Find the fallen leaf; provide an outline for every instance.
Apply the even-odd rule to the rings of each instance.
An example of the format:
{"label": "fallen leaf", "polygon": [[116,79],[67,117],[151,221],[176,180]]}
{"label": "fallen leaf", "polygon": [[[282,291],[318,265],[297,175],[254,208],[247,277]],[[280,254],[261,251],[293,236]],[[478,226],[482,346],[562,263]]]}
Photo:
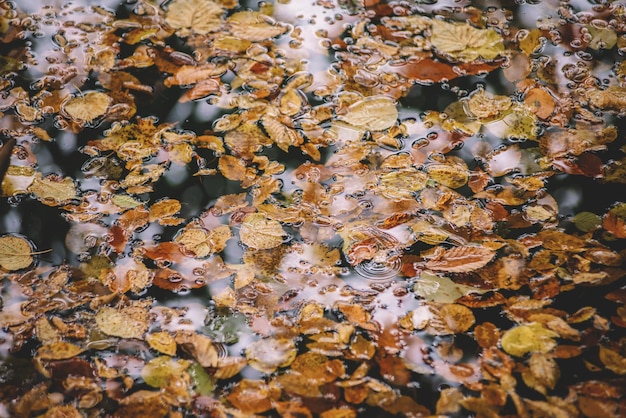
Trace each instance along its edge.
{"label": "fallen leaf", "polygon": [[115,308],[106,306],[99,309],[95,318],[99,329],[106,334],[113,336],[124,338],[131,338],[142,339],[149,326],[149,314],[147,308],[141,304],[136,303],[126,307]]}
{"label": "fallen leaf", "polygon": [[249,344],[245,351],[246,358],[249,365],[256,369],[265,373],[272,373],[281,367],[286,367],[290,365],[296,357],[297,351],[293,340],[284,338],[265,338]]}
{"label": "fallen leaf", "polygon": [[253,213],[245,216],[239,232],[241,241],[245,245],[254,249],[269,249],[277,247],[284,243],[287,235],[278,221],[267,219],[264,215],[257,213]]}
{"label": "fallen leaf", "polygon": [[452,58],[465,62],[471,62],[480,59],[493,60],[499,56],[504,52],[504,46],[502,37],[493,29],[478,29],[467,23],[450,23],[440,19],[432,19],[431,35],[430,39],[434,48],[443,54]]}
{"label": "fallen leaf", "polygon": [[537,323],[532,323],[527,325],[520,325],[504,332],[501,339],[502,348],[509,354],[519,357],[523,357],[526,353],[533,352],[546,353],[553,349],[556,345],[555,338],[559,337],[559,335]]}
{"label": "fallen leaf", "polygon": [[485,266],[492,260],[495,255],[495,251],[491,248],[482,246],[469,245],[465,246],[454,247],[450,249],[439,252],[435,258],[427,260],[425,264],[426,268],[437,271],[441,271],[457,273],[473,271]]}
{"label": "fallen leaf", "polygon": [[396,122],[398,118],[398,112],[395,104],[391,98],[384,96],[371,96],[357,102],[348,107],[345,114],[339,117],[340,120],[350,124],[367,130],[376,131],[382,131],[391,128]]}
{"label": "fallen leaf", "polygon": [[70,117],[79,123],[90,123],[106,113],[113,99],[108,95],[104,93],[95,91],[91,91],[82,95],[71,98],[62,105],[62,110]]}
{"label": "fallen leaf", "polygon": [[14,271],[24,269],[30,266],[33,262],[33,248],[30,242],[26,239],[16,235],[5,235],[0,237],[0,267],[5,270],[10,271]]}

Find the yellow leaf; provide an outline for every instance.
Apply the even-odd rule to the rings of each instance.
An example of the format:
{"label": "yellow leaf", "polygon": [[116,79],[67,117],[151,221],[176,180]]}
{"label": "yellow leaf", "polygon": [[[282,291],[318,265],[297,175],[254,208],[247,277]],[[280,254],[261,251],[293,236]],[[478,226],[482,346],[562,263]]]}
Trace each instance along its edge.
{"label": "yellow leaf", "polygon": [[224,13],[224,9],[214,1],[210,0],[175,0],[168,4],[165,19],[166,23],[171,27],[176,30],[177,35],[181,37],[187,37],[193,33],[202,34],[218,31],[222,25],[222,17]]}
{"label": "yellow leaf", "polygon": [[354,126],[373,131],[380,131],[385,130],[391,127],[395,124],[398,117],[398,112],[395,104],[392,99],[386,96],[372,96],[359,101],[349,106],[345,115],[339,117],[339,119]]}
{"label": "yellow leaf", "polygon": [[28,191],[33,194],[43,203],[49,206],[57,206],[77,196],[76,187],[73,180],[69,177],[61,178],[52,175],[43,177],[41,173],[37,173],[32,184],[28,187]]}
{"label": "yellow leaf", "polygon": [[161,218],[165,218],[174,215],[179,212],[182,206],[178,200],[169,198],[165,198],[160,200],[156,202],[150,207],[149,214],[149,222],[157,221]]}
{"label": "yellow leaf", "polygon": [[176,343],[173,337],[168,332],[162,331],[160,332],[151,333],[146,336],[146,340],[152,349],[153,349],[167,355],[174,356],[176,353],[177,348]]}
{"label": "yellow leaf", "polygon": [[213,252],[208,233],[205,229],[198,227],[191,227],[187,226],[174,238],[174,242],[181,244],[184,247],[185,251],[198,258],[202,258],[206,257]]}
{"label": "yellow leaf", "polygon": [[114,308],[106,306],[101,308],[96,315],[96,322],[101,331],[109,335],[124,338],[132,338],[141,339],[148,329],[148,325],[149,314],[147,309],[138,304],[128,306],[119,308]]}
{"label": "yellow leaf", "polygon": [[248,41],[257,42],[276,37],[288,31],[288,25],[277,24],[268,17],[259,12],[253,11],[243,11],[233,14],[228,20],[231,34],[237,38]]}
{"label": "yellow leaf", "polygon": [[264,215],[257,213],[251,213],[245,217],[240,229],[240,239],[243,244],[254,249],[269,249],[274,248],[282,244],[285,240],[286,234],[281,225],[278,221],[267,219]]}
{"label": "yellow leaf", "polygon": [[438,19],[432,19],[432,29],[431,42],[434,48],[446,55],[464,62],[471,62],[481,58],[487,60],[493,60],[505,51],[502,37],[494,29],[477,29],[467,23],[451,23]]}
{"label": "yellow leaf", "polygon": [[112,101],[111,97],[104,93],[92,91],[80,96],[74,97],[65,102],[62,108],[65,113],[75,121],[81,123],[83,122],[90,123],[106,113]]}
{"label": "yellow leaf", "polygon": [[555,338],[560,336],[556,333],[547,329],[537,323],[533,323],[526,325],[521,325],[508,330],[504,334],[501,339],[502,348],[509,354],[516,356],[521,357],[530,352],[535,352],[546,353],[556,346]]}
{"label": "yellow leaf", "polygon": [[11,271],[20,270],[29,267],[33,261],[33,249],[29,241],[21,237],[14,235],[7,235],[0,237],[0,267],[5,270]]}
{"label": "yellow leaf", "polygon": [[246,357],[250,366],[265,373],[271,373],[280,367],[286,367],[292,363],[296,356],[297,350],[293,339],[281,338],[267,338],[255,342],[249,345],[246,349]]}
{"label": "yellow leaf", "polygon": [[173,359],[168,356],[161,356],[153,359],[146,363],[141,372],[141,376],[148,385],[159,388],[167,386],[172,380],[174,378],[184,373],[190,365],[189,361],[181,359]]}
{"label": "yellow leaf", "polygon": [[59,360],[68,359],[74,357],[79,354],[83,352],[83,349],[73,344],[65,342],[55,342],[50,344],[42,346],[37,350],[36,357],[41,360]]}

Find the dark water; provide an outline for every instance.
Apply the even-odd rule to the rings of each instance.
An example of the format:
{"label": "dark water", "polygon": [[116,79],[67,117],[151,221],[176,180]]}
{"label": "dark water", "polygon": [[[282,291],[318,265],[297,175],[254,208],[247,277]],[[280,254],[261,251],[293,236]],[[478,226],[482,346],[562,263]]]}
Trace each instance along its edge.
{"label": "dark water", "polygon": [[[486,151],[516,146],[529,155],[538,147],[538,141],[501,137],[496,128],[465,135],[459,143],[442,151],[436,139],[455,133],[427,123],[431,114],[444,111],[482,90],[523,103],[525,87],[509,80],[503,68],[435,82],[409,77],[400,94],[383,82],[332,84],[324,78],[333,73],[338,80],[356,79],[344,65],[350,53],[373,55],[368,65],[357,64],[373,74],[386,68],[377,61],[376,48],[397,46],[393,41],[382,42],[370,52],[359,50],[358,27],[364,38],[376,35],[390,18],[405,15],[438,16],[498,29],[512,55],[520,50],[511,31],[541,29],[543,46],[528,55],[534,72],[521,78],[551,89],[557,108],[577,108],[567,100],[583,100],[580,89],[622,86],[624,74],[616,69],[623,60],[624,36],[623,8],[584,2],[371,2],[294,1],[242,2],[227,13],[248,9],[269,11],[273,20],[289,25],[289,30],[262,46],[281,49],[284,62],[300,61],[301,70],[313,74],[314,87],[335,90],[335,94],[317,95],[313,87],[302,92],[311,107],[336,107],[356,90],[364,96],[386,94],[394,98],[405,131],[397,147],[376,145],[366,161],[373,167],[390,155],[415,155],[422,148],[429,158],[458,157],[471,170],[487,167]],[[378,250],[386,251],[384,243],[399,242],[393,253],[378,253],[380,263],[352,265],[344,246],[348,232],[337,223],[349,222],[348,228],[373,227],[385,218],[377,208],[383,198],[363,185],[334,179],[351,173],[332,173],[321,182],[327,190],[335,186],[354,188],[349,197],[364,209],[355,217],[337,213],[334,233],[319,226],[319,242],[313,242],[302,224],[283,223],[286,247],[323,245],[343,251],[330,273],[314,271],[319,255],[288,249],[279,270],[261,274],[270,294],[237,294],[247,307],[224,307],[214,300],[235,281],[236,272],[195,289],[149,287],[127,295],[131,301],[153,298],[152,315],[163,307],[186,309],[184,327],[211,338],[230,357],[246,357],[246,348],[263,337],[283,334],[296,341],[298,355],[305,353],[313,337],[290,329],[303,305],[317,301],[332,321],[342,320],[336,304],[343,301],[366,306],[380,331],[359,330],[355,333],[375,342],[379,355],[401,358],[402,365],[387,371],[385,363],[372,360],[368,378],[387,384],[399,406],[404,395],[435,413],[441,390],[459,386],[469,398],[481,393],[477,380],[441,373],[450,362],[477,364],[483,354],[471,331],[452,335],[397,329],[402,318],[425,303],[412,289],[420,278],[399,271],[408,262],[388,263],[395,254],[420,256],[435,244],[408,238],[408,231],[376,235]],[[106,26],[118,27],[115,36],[126,34],[144,7],[162,11],[162,5],[138,2],[97,2],[106,17],[99,17],[93,2],[55,3],[17,1],[2,3],[6,16],[0,23],[20,26],[19,36],[6,35],[2,53],[7,62],[2,70],[4,107],[0,128],[3,139],[22,133],[10,164],[23,167],[25,157],[33,160],[31,167],[44,175],[51,173],[74,179],[79,192],[71,203],[84,201],[90,192],[100,193],[107,180],[117,181],[129,170],[107,171],[104,176],[91,176],[85,164],[91,162],[86,146],[120,121],[105,120],[74,132],[55,111],[30,122],[21,116],[9,93],[20,86],[31,100],[45,89],[39,85],[46,78],[50,91],[61,90],[60,83],[73,94],[91,91],[108,91],[97,78],[107,71],[80,68],[88,48],[75,47],[61,68],[76,68],[77,76],[60,81],[53,57],[60,55],[56,34],[72,34],[77,22],[104,21]],[[197,147],[193,160],[185,165],[170,163],[152,190],[131,195],[139,201],[150,205],[166,197],[183,203],[176,216],[185,219],[181,225],[165,226],[154,221],[134,232],[120,255],[110,251],[111,231],[121,214],[110,214],[91,222],[100,237],[83,251],[71,251],[66,240],[79,222],[68,220],[66,208],[42,204],[34,193],[21,193],[0,199],[0,232],[26,237],[42,254],[37,255],[33,271],[43,277],[52,269],[64,265],[79,279],[89,275],[85,265],[99,258],[121,266],[130,261],[133,249],[172,241],[189,221],[202,218],[225,195],[245,193],[251,202],[251,189],[221,175],[194,176],[201,169],[219,169],[219,153]],[[568,174],[546,162],[545,171],[550,173],[541,198],[557,204],[550,220],[507,231],[506,221],[495,227],[502,237],[513,241],[551,226],[579,235],[571,217],[586,211],[602,217],[612,205],[625,199],[623,180],[606,181],[587,174]],[[178,100],[189,86],[165,87],[166,76],[154,66],[126,70],[154,91],[133,90],[136,113],[127,119],[153,117],[160,123],[176,123],[176,132],[224,136],[216,131],[216,122],[226,115],[245,112],[245,106],[225,108],[218,97],[182,103]],[[7,318],[3,324],[0,382],[6,391],[0,416],[11,416],[30,385],[51,381],[34,370],[30,359],[43,344],[35,331],[25,325],[23,345],[18,344],[19,334]],[[335,143],[321,149],[318,163],[294,146],[286,152],[273,144],[254,153],[285,165],[285,171],[272,175],[283,184],[270,200],[288,206],[306,194],[297,173],[309,164],[324,164],[340,153],[347,139],[371,140],[372,134],[338,124],[334,118],[320,122],[318,128],[338,133]],[[623,328],[610,323],[605,331],[585,325],[583,340],[574,344],[591,347],[587,358],[559,359],[561,377],[548,394],[565,398],[571,385],[594,379],[613,379],[617,375],[605,369],[596,372],[583,363],[589,360],[601,368],[596,347],[602,338],[623,351]],[[599,319],[615,316],[615,307],[606,305],[605,294],[623,286],[622,278],[604,287],[577,288],[560,294],[550,307],[570,314],[585,306],[596,306]],[[621,163],[625,124],[617,109],[596,109],[579,102],[594,127],[616,126],[617,138],[605,147],[590,148],[601,171],[613,160]],[[141,378],[143,363],[159,355],[141,340],[113,338],[111,346],[94,352],[103,359],[133,358],[140,364],[126,370],[137,388],[152,390]],[[396,414],[371,394],[367,403],[332,400],[341,391],[335,387],[317,407],[315,398],[304,398],[304,404],[316,415],[334,406],[349,407],[358,416],[391,416]],[[8,313],[28,298],[27,269],[3,272],[2,309]],[[211,396],[231,407],[224,399],[243,378],[272,382],[276,374],[265,374],[250,365],[230,379],[215,381]],[[607,49],[579,46],[581,29],[607,21],[616,41]],[[93,326],[90,309],[65,306],[36,315]],[[504,331],[513,326],[499,306],[472,310],[477,325],[489,321]],[[162,39],[147,38],[137,44],[163,48],[163,44],[194,57],[194,46],[183,36],[172,35]],[[235,237],[219,255],[227,266],[241,266],[251,251]],[[576,111],[562,111],[569,119],[560,124],[555,117],[536,121],[540,138],[546,130],[589,126],[578,122]],[[106,396],[102,404],[81,409],[93,416],[113,416],[118,406],[115,396]],[[588,84],[564,80],[566,63],[591,69]],[[518,374],[518,395],[529,400],[544,400],[544,396],[523,385]],[[504,160],[505,171],[529,175],[541,172]],[[108,336],[100,334],[70,341],[77,345],[104,344]],[[445,249],[471,239],[472,232],[459,228],[457,241],[444,239]],[[511,397],[490,415],[519,413]],[[386,347],[383,330],[402,334],[398,347]],[[118,56],[128,58],[138,46],[120,42]],[[540,73],[549,71],[548,61],[558,62],[558,82]],[[620,252],[624,243],[604,235],[603,245]],[[263,310],[274,293],[283,298],[274,312]],[[76,42],[97,42],[102,33],[88,31],[85,40],[76,35]],[[172,409],[185,416],[195,416],[199,410],[180,405]],[[238,82],[232,67],[219,80],[228,85]],[[33,138],[31,127],[45,129],[51,141]],[[346,359],[344,377],[354,372],[361,362]],[[253,87],[234,88],[228,99],[256,91]],[[448,274],[461,283],[476,283],[476,276]],[[60,378],[53,378],[50,393],[64,392]],[[420,208],[420,212],[441,220],[441,210]],[[470,200],[474,193],[465,185],[454,190]],[[237,225],[228,214],[210,222]],[[79,364],[57,365],[60,377]],[[444,414],[455,416],[471,415],[470,408]],[[71,404],[78,397],[66,392],[63,403]],[[231,56],[213,58],[212,63],[229,62]],[[494,175],[492,181],[505,185],[504,175]],[[145,260],[146,267],[158,270],[158,262]],[[502,290],[506,298],[516,297],[516,290]],[[281,400],[299,399],[284,392]],[[502,54],[502,68],[512,56]],[[415,416],[398,406],[400,415]],[[279,413],[269,409],[260,413],[275,416]],[[533,297],[526,286],[519,293]],[[155,322],[150,330],[166,329]],[[22,68],[8,68],[21,60]],[[29,410],[28,417],[45,408]],[[119,157],[109,160],[122,167]],[[91,361],[89,353],[80,358]]]}

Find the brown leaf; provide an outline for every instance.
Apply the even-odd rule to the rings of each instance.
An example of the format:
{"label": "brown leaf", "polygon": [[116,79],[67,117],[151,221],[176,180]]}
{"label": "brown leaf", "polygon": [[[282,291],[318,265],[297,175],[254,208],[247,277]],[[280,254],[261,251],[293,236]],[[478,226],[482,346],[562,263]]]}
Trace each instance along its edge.
{"label": "brown leaf", "polygon": [[435,258],[426,260],[425,267],[432,270],[459,273],[473,271],[483,267],[491,261],[495,255],[495,251],[488,247],[472,246],[464,246],[454,247],[450,249],[440,251]]}

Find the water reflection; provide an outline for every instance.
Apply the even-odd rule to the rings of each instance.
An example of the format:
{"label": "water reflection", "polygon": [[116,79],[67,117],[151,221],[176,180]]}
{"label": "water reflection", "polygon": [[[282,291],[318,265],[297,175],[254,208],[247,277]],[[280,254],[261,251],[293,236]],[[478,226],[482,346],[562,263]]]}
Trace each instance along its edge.
{"label": "water reflection", "polygon": [[[157,392],[141,374],[151,357],[176,356],[201,365],[212,386],[205,394],[189,383],[185,391],[239,408],[236,394],[244,379],[272,382],[286,399],[304,399],[307,408],[358,407],[363,414],[461,413],[460,402],[471,412],[478,395],[506,382],[534,367],[521,356],[501,382],[490,366],[511,358],[502,351],[502,335],[522,323],[541,323],[564,338],[613,341],[606,318],[589,314],[583,329],[574,312],[541,307],[582,283],[619,286],[621,255],[606,249],[617,262],[605,265],[571,243],[575,238],[592,253],[605,244],[556,231],[561,217],[587,210],[603,215],[615,196],[592,202],[580,188],[622,191],[593,181],[604,168],[596,152],[615,153],[615,145],[597,127],[620,119],[566,100],[573,87],[603,88],[615,80],[612,53],[582,51],[576,34],[555,31],[569,24],[549,7],[572,13],[588,8],[584,3],[501,4],[372,2],[371,8],[339,6],[332,2],[241,2],[241,8],[263,9],[272,16],[247,22],[272,32],[280,22],[276,38],[243,31],[223,42],[224,56],[212,49],[215,41],[172,31],[165,37],[149,31],[156,4],[112,1],[92,10],[82,3],[50,5],[40,14],[38,5],[19,5],[25,39],[14,40],[35,57],[19,76],[7,75],[11,90],[0,126],[8,134],[21,132],[18,148],[25,156],[10,174],[12,182],[31,180],[29,170],[77,180],[75,195],[55,205],[56,181],[2,203],[2,231],[23,233],[43,251],[34,272],[7,272],[2,295],[2,351],[7,367],[22,356],[45,352],[37,382],[46,382],[46,373],[64,373],[47,367],[60,359],[40,348],[71,340],[85,364],[93,353],[108,363],[84,379],[98,375],[133,393]],[[297,342],[274,357],[313,353],[332,377],[327,381],[308,380],[310,390],[325,391],[323,407],[280,379],[297,378],[303,371],[289,368],[265,375],[262,357],[245,352],[252,344],[281,338]],[[165,332],[174,348],[104,333],[97,325],[100,305],[149,316],[148,335]],[[465,60],[468,53],[434,41],[431,27],[435,21],[449,31],[459,28],[498,38],[494,45],[481,45],[472,54],[495,54],[494,59]],[[66,110],[68,101],[105,91],[115,103],[87,123]],[[195,101],[178,100],[203,82],[188,75],[211,68],[215,91]],[[52,296],[40,290],[34,277],[45,283],[67,266],[72,278]],[[493,415],[518,412],[522,401],[490,405]],[[209,3],[228,19],[240,11],[227,0]],[[102,412],[123,398],[111,389]],[[72,326],[90,331],[83,340],[68,334]],[[166,198],[181,205],[170,212],[157,205]],[[131,127],[119,138],[114,132],[129,119]],[[516,390],[491,389],[507,400]],[[251,363],[241,370],[228,367],[247,358]],[[606,101],[601,89],[585,100]],[[8,383],[20,398],[25,390]],[[552,108],[537,103],[549,96]],[[581,127],[579,136],[564,131]],[[175,409],[193,405],[181,400]],[[185,79],[177,71],[190,67]],[[572,304],[586,310],[586,301]],[[176,389],[163,384],[163,393]]]}

